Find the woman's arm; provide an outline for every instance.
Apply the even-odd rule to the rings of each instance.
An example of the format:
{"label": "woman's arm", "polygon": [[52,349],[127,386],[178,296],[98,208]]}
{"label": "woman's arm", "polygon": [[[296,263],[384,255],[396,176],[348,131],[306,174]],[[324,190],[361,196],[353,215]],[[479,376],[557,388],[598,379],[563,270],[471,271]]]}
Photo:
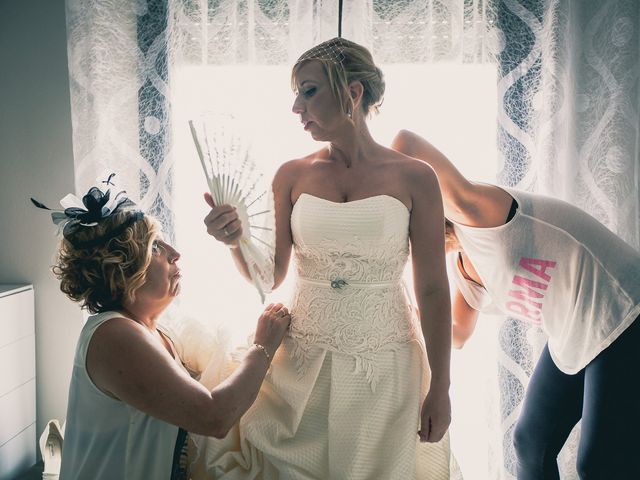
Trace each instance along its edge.
{"label": "woman's arm", "polygon": [[276,288],[282,283],[286,276],[288,270],[293,242],[291,227],[291,215],[293,207],[291,195],[295,179],[299,176],[300,161],[294,160],[285,163],[280,167],[276,173],[272,184],[274,199],[276,238],[275,255],[274,280],[274,288]]}
{"label": "woman's arm", "polygon": [[456,288],[453,299],[452,308],[452,343],[453,347],[459,349],[463,347],[466,342],[474,332],[478,317],[479,312],[473,308],[467,303],[459,289]]}
{"label": "woman's arm", "polygon": [[[90,342],[87,357],[87,370],[94,384],[104,392],[150,415],[194,433],[223,438],[255,400],[270,363],[265,352],[256,347],[250,348],[245,358],[232,375],[210,392],[178,367],[167,351],[153,334],[145,327],[131,320],[123,318],[115,318],[106,322],[97,329]],[[275,313],[282,305],[269,305],[260,318],[256,330],[255,341],[266,348],[271,359],[275,353],[290,321],[289,315],[280,316]]]}
{"label": "woman's arm", "polygon": [[408,179],[412,194],[412,208],[410,224],[410,235],[415,291],[427,353],[432,375],[429,391],[422,408],[420,437],[423,441],[438,442],[447,431],[451,419],[449,392],[450,378],[451,330],[451,311],[450,296],[445,263],[443,205],[437,177],[429,166],[421,162],[410,163]]}
{"label": "woman's arm", "polygon": [[411,157],[421,160],[427,163],[435,170],[441,187],[445,214],[449,220],[471,226],[484,227],[503,225],[510,208],[512,199],[509,194],[494,185],[471,182],[461,173],[447,157],[425,139],[414,133],[406,130],[401,130],[393,140],[391,148]]}
{"label": "woman's arm", "polygon": [[[272,186],[274,198],[275,230],[274,289],[280,285],[286,276],[290,259],[292,244],[292,237],[290,223],[290,218],[293,205],[291,201],[291,189],[296,176],[299,161],[294,160],[283,164],[275,174]],[[228,245],[237,268],[246,279],[250,280],[249,270],[240,250],[237,246],[242,235],[242,226],[234,207],[227,205],[216,206],[210,194],[205,192],[205,201],[212,208],[204,220],[208,233],[218,240]]]}

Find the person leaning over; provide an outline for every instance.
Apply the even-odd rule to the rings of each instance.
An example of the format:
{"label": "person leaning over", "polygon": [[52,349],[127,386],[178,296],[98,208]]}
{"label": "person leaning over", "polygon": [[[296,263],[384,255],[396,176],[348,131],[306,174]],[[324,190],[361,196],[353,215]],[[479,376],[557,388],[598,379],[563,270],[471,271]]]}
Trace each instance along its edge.
{"label": "person leaning over", "polygon": [[518,480],[559,479],[557,456],[577,422],[582,421],[576,467],[580,479],[640,479],[640,462],[634,459],[638,446],[637,433],[640,428],[640,320],[640,254],[588,213],[560,199],[485,183],[474,182],[464,177],[451,161],[425,139],[409,131],[400,131],[393,141],[392,148],[429,164],[439,176],[446,218],[445,243],[455,285],[452,334],[454,346],[461,347],[474,331],[479,312],[509,315],[542,329],[548,338],[531,376],[513,436]]}

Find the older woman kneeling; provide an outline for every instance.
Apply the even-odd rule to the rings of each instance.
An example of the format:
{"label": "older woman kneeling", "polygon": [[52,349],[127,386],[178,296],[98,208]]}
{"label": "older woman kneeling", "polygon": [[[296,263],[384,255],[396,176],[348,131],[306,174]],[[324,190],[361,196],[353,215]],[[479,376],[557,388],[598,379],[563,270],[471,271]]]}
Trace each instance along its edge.
{"label": "older woman kneeling", "polygon": [[[187,478],[186,451],[188,432],[222,438],[252,404],[290,321],[289,312],[281,304],[269,305],[258,319],[254,344],[233,374],[211,391],[192,378],[182,364],[168,335],[158,327],[158,318],[180,291],[179,253],[163,239],[156,220],[140,211],[121,193],[110,199],[110,193],[94,187],[82,198],[86,209],[70,208],[52,214],[54,221],[65,225],[54,271],[65,294],[92,313],[83,328],[78,341],[70,386],[61,478],[122,479],[162,479]],[[34,201],[41,209],[48,207]]]}

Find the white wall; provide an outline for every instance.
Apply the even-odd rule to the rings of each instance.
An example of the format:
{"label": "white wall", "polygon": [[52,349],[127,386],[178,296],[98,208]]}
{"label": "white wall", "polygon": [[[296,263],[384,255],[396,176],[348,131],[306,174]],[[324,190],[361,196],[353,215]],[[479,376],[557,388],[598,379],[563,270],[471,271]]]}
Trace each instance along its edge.
{"label": "white wall", "polygon": [[50,270],[56,246],[55,229],[47,212],[32,207],[28,197],[33,196],[51,207],[57,206],[58,200],[74,189],[70,106],[66,48],[65,13],[65,0],[0,0],[0,283],[32,283],[35,290],[37,372],[37,432],[41,432],[49,418],[63,419],[66,415],[67,393],[75,345],[82,320],[80,310],[59,291],[57,281]]}

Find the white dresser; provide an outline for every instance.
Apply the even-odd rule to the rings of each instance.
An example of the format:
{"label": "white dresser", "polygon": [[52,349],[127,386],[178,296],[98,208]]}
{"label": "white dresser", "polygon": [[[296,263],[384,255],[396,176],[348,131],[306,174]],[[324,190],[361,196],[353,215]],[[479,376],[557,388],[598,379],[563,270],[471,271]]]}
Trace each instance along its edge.
{"label": "white dresser", "polygon": [[0,479],[12,479],[36,463],[36,407],[35,384],[36,378],[35,345],[34,294],[32,285],[12,285],[0,284]]}

